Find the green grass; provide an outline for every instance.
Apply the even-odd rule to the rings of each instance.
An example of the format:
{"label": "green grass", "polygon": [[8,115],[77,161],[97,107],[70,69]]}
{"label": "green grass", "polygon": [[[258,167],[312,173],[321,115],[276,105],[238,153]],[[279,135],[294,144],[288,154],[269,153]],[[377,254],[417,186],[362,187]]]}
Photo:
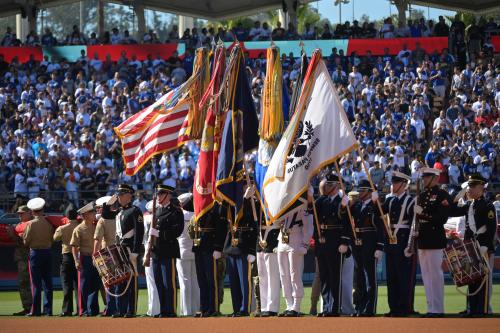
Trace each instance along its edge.
{"label": "green grass", "polygon": [[[445,286],[445,307],[446,313],[455,314],[465,309],[465,297],[458,293],[452,285]],[[0,315],[7,316],[22,309],[18,292],[0,292]],[[415,310],[425,314],[426,311],[426,301],[423,286],[417,286],[415,298]],[[380,286],[378,292],[378,304],[377,313],[381,314],[388,312],[387,297],[387,288],[384,286]],[[492,305],[495,313],[500,313],[500,284],[496,284],[493,289],[493,300]],[[232,312],[230,290],[225,288],[224,301],[221,308],[222,314],[228,314]],[[139,295],[138,314],[145,314],[147,307],[147,295],[146,290],[141,289]],[[305,296],[302,303],[301,310],[305,313],[309,312],[311,301],[310,302],[311,287],[305,288]],[[54,294],[54,303],[53,308],[54,314],[59,314],[62,302],[62,292],[57,290]],[[281,308],[284,309],[285,300],[281,300]],[[102,308],[102,301],[100,304]]]}

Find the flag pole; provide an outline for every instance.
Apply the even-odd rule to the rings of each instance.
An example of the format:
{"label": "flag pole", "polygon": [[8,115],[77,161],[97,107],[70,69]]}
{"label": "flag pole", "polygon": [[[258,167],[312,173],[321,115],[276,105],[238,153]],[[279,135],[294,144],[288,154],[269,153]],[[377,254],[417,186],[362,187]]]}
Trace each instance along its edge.
{"label": "flag pole", "polygon": [[319,223],[318,214],[317,216],[317,211],[314,198],[314,193],[313,195],[312,204],[313,208],[314,218],[316,227],[318,231],[318,238],[319,242],[323,244],[324,243],[326,242],[325,238],[322,236],[321,235],[321,229]]}
{"label": "flag pole", "polygon": [[[356,245],[361,245],[361,239],[358,239],[356,232],[355,223],[353,219],[351,210],[348,203],[346,207],[350,224],[352,229],[354,240]],[[344,195],[347,195],[343,182],[339,166],[337,160],[335,160],[335,165],[340,184],[341,188],[344,193]]]}
{"label": "flag pole", "polygon": [[[380,203],[380,199],[379,201],[378,197],[376,201],[380,216],[383,222],[384,227],[388,236],[390,245],[391,244],[397,244],[397,239],[393,234],[391,231],[390,226],[390,221],[387,215],[383,213],[383,210]],[[357,148],[357,152],[358,154],[361,158],[361,164],[363,165],[363,169],[364,169],[373,192],[374,191],[377,191],[375,187],[372,179],[368,169],[365,163],[364,162],[362,154],[360,149],[358,145]]]}

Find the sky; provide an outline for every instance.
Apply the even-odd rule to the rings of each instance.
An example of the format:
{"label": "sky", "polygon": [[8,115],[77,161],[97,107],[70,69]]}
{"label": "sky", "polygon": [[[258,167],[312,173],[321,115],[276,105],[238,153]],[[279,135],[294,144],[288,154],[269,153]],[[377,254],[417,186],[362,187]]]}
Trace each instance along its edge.
{"label": "sky", "polygon": [[[350,0],[350,4],[342,5],[342,21],[353,21],[353,4],[354,6],[354,18],[359,20],[364,13],[369,16],[371,20],[376,20],[390,15],[391,14],[397,14],[397,10],[395,6],[390,4],[388,0]],[[319,9],[319,13],[324,17],[328,18],[333,23],[339,23],[339,10],[338,6],[334,6],[334,0],[321,0],[316,2],[311,3],[311,6]],[[434,8],[430,8],[419,6],[412,6],[412,8],[423,10],[425,16],[429,15],[430,19],[436,20],[439,15],[453,15],[454,12]]]}

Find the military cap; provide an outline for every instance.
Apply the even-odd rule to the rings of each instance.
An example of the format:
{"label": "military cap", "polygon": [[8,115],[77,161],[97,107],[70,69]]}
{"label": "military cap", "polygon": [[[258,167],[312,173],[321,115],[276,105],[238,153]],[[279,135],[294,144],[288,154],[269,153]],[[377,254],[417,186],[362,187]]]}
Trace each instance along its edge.
{"label": "military cap", "polygon": [[411,177],[401,172],[395,171],[393,171],[392,174],[392,182],[411,182]]}
{"label": "military cap", "polygon": [[173,192],[175,191],[175,188],[171,186],[162,184],[158,184],[156,188],[156,189],[158,193]]}
{"label": "military cap", "polygon": [[432,168],[424,167],[420,169],[420,171],[422,175],[422,177],[429,176],[439,176],[441,172],[441,170],[434,168]]}
{"label": "military cap", "polygon": [[[145,207],[148,212],[152,213],[153,209],[153,200],[151,200],[147,202],[146,207]],[[158,202],[156,207],[158,208],[159,207]]]}
{"label": "military cap", "polygon": [[135,191],[133,187],[129,185],[125,184],[120,184],[118,187],[117,193],[119,194],[123,194],[128,193],[133,194]]}
{"label": "military cap", "polygon": [[27,206],[30,210],[34,211],[38,211],[43,209],[45,205],[45,200],[41,198],[37,197],[38,198],[34,198],[28,201]]}
{"label": "military cap", "polygon": [[179,196],[178,199],[181,205],[182,206],[188,202],[188,201],[192,199],[193,195],[192,193],[188,192],[189,193],[184,193]]}
{"label": "military cap", "polygon": [[95,202],[95,206],[97,207],[101,207],[111,199],[111,196],[105,196],[98,198]]}
{"label": "military cap", "polygon": [[367,190],[372,191],[372,188],[370,182],[367,180],[364,179],[360,181],[357,187],[358,191],[363,190]]}
{"label": "military cap", "polygon": [[82,215],[83,214],[94,210],[94,202],[90,202],[78,210],[78,214]]}
{"label": "military cap", "polygon": [[26,213],[30,211],[28,207],[25,205],[21,205],[23,206],[19,206],[17,210],[17,213]]}
{"label": "military cap", "polygon": [[337,174],[331,173],[330,173],[325,176],[326,183],[337,183],[339,182],[339,178]]}
{"label": "military cap", "polygon": [[468,182],[467,182],[469,187],[477,185],[485,185],[487,182],[487,180],[479,174],[476,173],[469,176]]}

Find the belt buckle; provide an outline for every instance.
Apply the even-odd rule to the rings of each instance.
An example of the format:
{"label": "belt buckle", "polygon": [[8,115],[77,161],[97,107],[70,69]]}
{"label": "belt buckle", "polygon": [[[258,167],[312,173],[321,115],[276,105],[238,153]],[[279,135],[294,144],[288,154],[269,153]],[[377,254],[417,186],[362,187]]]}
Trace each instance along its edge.
{"label": "belt buckle", "polygon": [[282,234],[282,242],[286,244],[290,243],[289,242],[289,235],[287,231],[284,231]]}
{"label": "belt buckle", "polygon": [[319,236],[319,243],[323,244],[327,242],[326,241],[325,237],[321,236],[320,238]]}
{"label": "belt buckle", "polygon": [[196,247],[200,246],[201,242],[201,239],[199,238],[195,238],[193,241],[195,247]]}
{"label": "belt buckle", "polygon": [[232,238],[231,241],[231,246],[236,247],[237,247],[239,243],[239,239],[237,238]]}
{"label": "belt buckle", "polygon": [[259,243],[259,245],[263,251],[267,246],[267,241],[265,240],[260,240]]}
{"label": "belt buckle", "polygon": [[356,238],[355,241],[355,245],[361,246],[362,244],[362,239],[358,238]]}
{"label": "belt buckle", "polygon": [[323,224],[320,224],[320,229],[322,230],[326,230],[327,229],[327,225]]}

